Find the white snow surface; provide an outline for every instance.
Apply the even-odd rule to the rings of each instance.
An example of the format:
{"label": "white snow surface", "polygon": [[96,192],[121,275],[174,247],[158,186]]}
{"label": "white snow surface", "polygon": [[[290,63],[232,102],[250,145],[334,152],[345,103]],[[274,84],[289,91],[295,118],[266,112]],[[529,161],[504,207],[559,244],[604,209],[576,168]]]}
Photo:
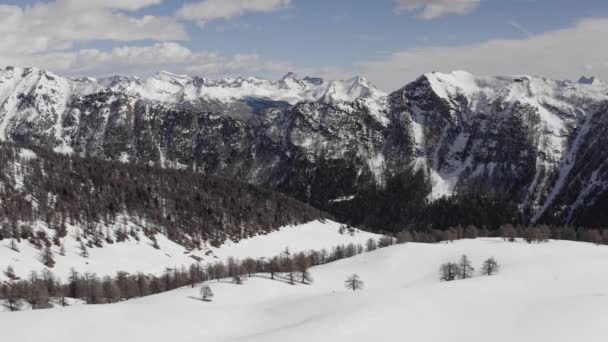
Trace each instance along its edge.
{"label": "white snow surface", "polygon": [[[315,281],[312,285],[292,285],[263,277],[252,277],[240,286],[225,281],[208,283],[215,295],[212,303],[198,300],[198,288],[184,288],[161,294],[110,305],[81,305],[55,309],[0,314],[0,326],[6,339],[24,342],[43,340],[53,342],[83,340],[95,342],[142,340],[187,342],[202,341],[291,341],[329,341],[342,342],[373,341],[537,342],[605,341],[605,325],[608,314],[608,275],[602,271],[608,267],[608,247],[576,242],[552,241],[546,244],[507,243],[497,239],[462,240],[451,244],[408,244],[394,246],[310,269]],[[502,266],[499,274],[489,277],[476,274],[475,278],[442,283],[438,279],[438,268],[441,263],[458,259],[463,253],[467,254],[478,269],[484,259],[494,256]],[[365,290],[354,292],[346,290],[342,283],[351,273],[357,273],[365,283]]]}
{"label": "white snow surface", "polygon": [[[203,264],[212,263],[218,260],[225,260],[230,256],[241,259],[248,257],[260,258],[277,256],[287,248],[293,253],[312,250],[330,249],[335,246],[348,243],[363,244],[370,238],[379,239],[380,235],[357,230],[352,235],[347,232],[339,234],[341,224],[331,221],[315,221],[300,225],[283,227],[266,235],[261,235],[235,242],[229,241],[217,248],[209,245],[203,245],[201,250],[188,250],[160,234],[155,235],[160,249],[153,248],[153,242],[140,231],[138,233],[139,241],[131,237],[124,242],[109,244],[105,242],[102,248],[87,248],[89,254],[87,258],[81,256],[80,244],[76,239],[79,228],[67,224],[68,235],[64,241],[65,256],[60,255],[60,248],[56,246],[51,247],[56,264],[51,270],[55,275],[65,279],[72,267],[80,273],[93,272],[100,276],[113,275],[118,271],[125,271],[131,273],[162,274],[166,268],[187,267],[197,262],[197,258],[201,258]],[[5,239],[0,242],[0,281],[7,280],[3,272],[9,265],[13,267],[17,276],[26,278],[31,271],[40,271],[45,269],[40,257],[41,252],[28,242],[24,240],[17,244],[19,252],[10,249],[10,239]],[[129,219],[126,225],[120,223],[116,226],[109,226],[108,230],[112,231],[117,228],[124,228],[128,231],[132,228],[136,230],[146,223],[136,223]],[[48,236],[53,236],[53,231],[48,229],[42,221],[33,226],[34,230],[46,230]]]}
{"label": "white snow surface", "polygon": [[216,80],[182,75],[176,75],[166,72],[160,72],[145,79],[117,77],[99,80],[99,84],[110,89],[124,92],[130,95],[165,102],[191,101],[200,98],[230,102],[247,98],[259,98],[277,101],[283,101],[293,104],[302,101],[353,101],[357,99],[379,99],[386,95],[364,78],[359,76],[347,80],[333,81],[320,80],[316,82],[311,81],[307,78],[299,79],[295,74],[289,73],[279,80],[275,81],[255,77],[239,78],[228,78]]}

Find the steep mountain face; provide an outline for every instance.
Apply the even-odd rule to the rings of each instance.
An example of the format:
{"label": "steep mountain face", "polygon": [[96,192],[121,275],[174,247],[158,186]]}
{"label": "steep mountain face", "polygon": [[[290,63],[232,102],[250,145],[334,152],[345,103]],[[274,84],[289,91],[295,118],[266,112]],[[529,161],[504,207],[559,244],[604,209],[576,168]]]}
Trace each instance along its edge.
{"label": "steep mountain face", "polygon": [[[70,80],[36,69],[6,68],[0,72],[0,139],[31,143],[60,151],[113,160],[148,163],[230,177],[273,188],[327,210],[352,223],[401,229],[405,224],[466,224],[493,225],[506,222],[550,222],[601,224],[607,220],[588,218],[597,206],[608,201],[604,195],[608,182],[603,145],[607,119],[608,87],[600,83],[556,81],[535,77],[476,77],[465,72],[427,74],[391,94],[383,94],[361,76],[345,81],[327,81],[317,78],[300,79],[291,73],[276,82],[256,78],[215,80],[160,73],[145,79],[116,77],[100,80],[86,79]],[[490,207],[501,214],[491,218],[483,212]]]}

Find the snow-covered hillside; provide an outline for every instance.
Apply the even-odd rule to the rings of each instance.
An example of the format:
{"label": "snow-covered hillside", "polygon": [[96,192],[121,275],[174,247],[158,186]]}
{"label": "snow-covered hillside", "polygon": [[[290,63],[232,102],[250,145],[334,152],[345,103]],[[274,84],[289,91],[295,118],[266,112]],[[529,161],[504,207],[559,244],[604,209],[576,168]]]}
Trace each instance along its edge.
{"label": "snow-covered hillside", "polygon": [[[315,221],[300,225],[283,227],[266,235],[261,235],[235,242],[229,241],[217,248],[205,243],[201,249],[188,250],[159,233],[154,236],[159,248],[154,248],[154,242],[142,233],[141,226],[131,220],[126,222],[126,226],[108,227],[109,231],[117,228],[135,232],[137,239],[131,236],[124,242],[106,243],[100,248],[87,248],[88,257],[82,257],[81,244],[77,241],[79,228],[68,224],[68,235],[63,241],[65,255],[60,255],[60,246],[51,246],[56,265],[48,270],[65,280],[71,268],[79,272],[92,272],[100,276],[113,275],[118,271],[161,275],[166,268],[188,266],[199,261],[204,264],[226,259],[230,257],[241,258],[252,257],[256,258],[277,256],[287,248],[292,252],[327,249],[339,245],[352,243],[363,244],[370,238],[378,239],[380,235],[354,230],[352,234],[347,230],[341,234],[339,228],[343,225],[330,221]],[[5,270],[9,265],[13,267],[17,276],[27,278],[31,271],[40,271],[46,268],[41,261],[41,250],[37,249],[26,240],[16,243],[17,251],[10,248],[11,239],[0,240],[0,270]],[[43,223],[38,223],[33,229],[47,231],[50,237],[54,232],[45,227]],[[6,275],[0,272],[0,281],[6,280]]]}
{"label": "snow-covered hillside", "polygon": [[[605,341],[604,330],[608,309],[608,278],[603,270],[608,267],[608,247],[582,243],[552,241],[546,244],[507,243],[497,239],[459,240],[451,244],[409,244],[390,247],[310,269],[315,281],[313,285],[291,285],[261,277],[250,278],[244,285],[235,285],[228,282],[209,282],[216,298],[210,303],[198,299],[198,289],[185,288],[157,295],[110,305],[83,305],[58,309],[11,313],[0,313],[0,327],[8,340],[29,341],[69,341],[83,339],[94,342],[135,340],[158,341],[359,341],[411,341],[514,342],[543,341],[560,342],[583,341]],[[477,274],[471,279],[448,282],[438,282],[438,268],[441,263],[458,259],[463,253],[467,254],[478,269],[484,259],[494,256],[502,266],[500,274],[489,277]],[[356,272],[365,283],[364,291],[350,292],[343,287],[344,279]]]}

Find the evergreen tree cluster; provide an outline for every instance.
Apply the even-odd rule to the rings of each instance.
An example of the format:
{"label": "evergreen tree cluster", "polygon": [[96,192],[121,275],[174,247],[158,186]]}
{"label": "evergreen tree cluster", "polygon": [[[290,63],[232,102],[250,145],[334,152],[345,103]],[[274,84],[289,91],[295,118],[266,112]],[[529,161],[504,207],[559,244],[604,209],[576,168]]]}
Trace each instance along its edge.
{"label": "evergreen tree cluster", "polygon": [[[186,170],[165,169],[148,166],[72,156],[59,155],[42,149],[27,147],[35,152],[35,156],[24,156],[22,147],[0,143],[0,239],[27,239],[41,250],[53,243],[60,247],[62,238],[66,236],[66,223],[83,227],[81,236],[99,246],[104,239],[109,243],[122,241],[129,232],[119,231],[109,232],[105,229],[125,217],[146,223],[146,233],[152,237],[159,231],[172,240],[189,248],[200,247],[201,241],[208,241],[216,247],[228,239],[235,241],[274,230],[282,226],[307,222],[326,217],[322,212],[286,196],[248,184],[224,178],[204,175]],[[43,221],[55,234],[49,237],[45,231],[35,231],[32,227],[32,222]]]}

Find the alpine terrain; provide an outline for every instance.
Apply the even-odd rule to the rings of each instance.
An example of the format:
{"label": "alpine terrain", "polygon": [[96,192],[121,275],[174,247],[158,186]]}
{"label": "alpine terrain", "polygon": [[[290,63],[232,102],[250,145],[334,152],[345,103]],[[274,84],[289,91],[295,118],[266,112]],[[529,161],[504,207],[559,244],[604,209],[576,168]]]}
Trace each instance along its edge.
{"label": "alpine terrain", "polygon": [[409,225],[443,227],[468,223],[495,228],[504,223],[546,223],[598,226],[608,223],[608,217],[602,208],[608,201],[607,136],[608,85],[595,78],[581,78],[580,82],[561,81],[529,76],[477,77],[466,72],[428,73],[388,95],[361,76],[339,82],[288,74],[276,82],[254,77],[213,80],[161,72],[147,78],[125,77],[68,79],[36,68],[6,67],[0,71],[0,140],[36,146],[61,153],[168,168],[185,169],[204,174],[220,176],[274,189],[334,215],[338,220],[368,228],[398,231]]}

